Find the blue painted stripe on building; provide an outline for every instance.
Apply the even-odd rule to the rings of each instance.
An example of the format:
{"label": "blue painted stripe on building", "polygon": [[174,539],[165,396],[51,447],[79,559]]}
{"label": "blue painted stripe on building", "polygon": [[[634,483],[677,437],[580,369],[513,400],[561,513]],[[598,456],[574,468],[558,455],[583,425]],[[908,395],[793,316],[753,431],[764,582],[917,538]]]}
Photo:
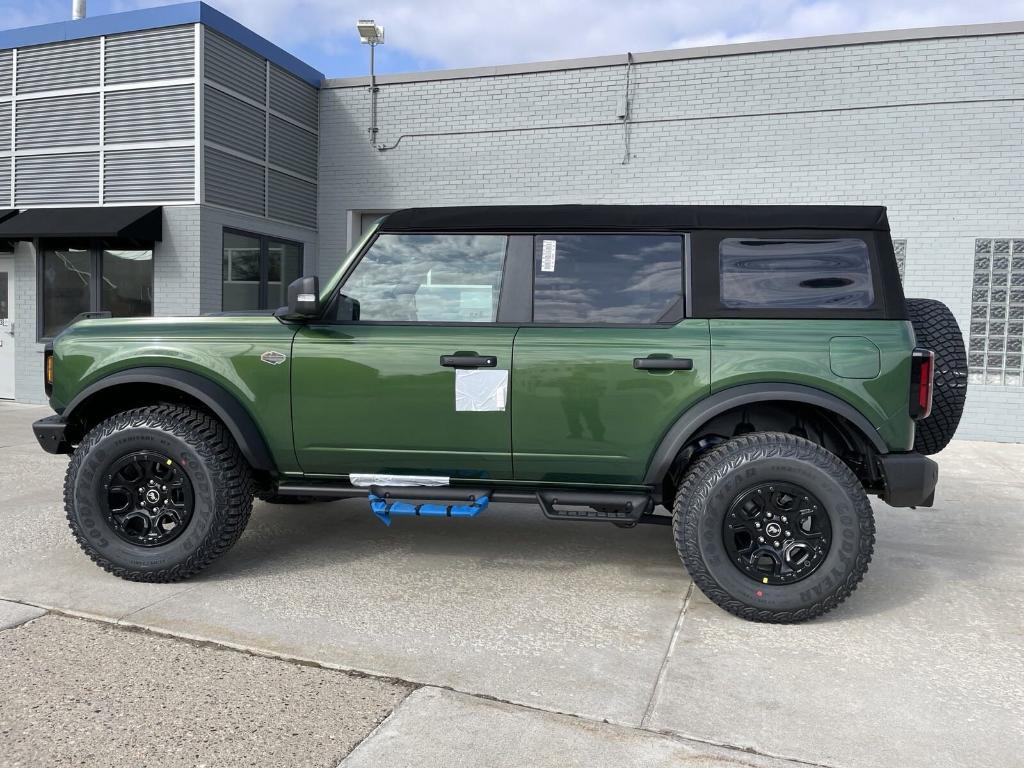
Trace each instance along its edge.
{"label": "blue painted stripe on building", "polygon": [[319,87],[325,77],[322,73],[219,11],[202,2],[182,3],[90,17],[81,20],[60,22],[9,30],[0,31],[0,50],[151,29],[201,23],[237,42],[312,85]]}

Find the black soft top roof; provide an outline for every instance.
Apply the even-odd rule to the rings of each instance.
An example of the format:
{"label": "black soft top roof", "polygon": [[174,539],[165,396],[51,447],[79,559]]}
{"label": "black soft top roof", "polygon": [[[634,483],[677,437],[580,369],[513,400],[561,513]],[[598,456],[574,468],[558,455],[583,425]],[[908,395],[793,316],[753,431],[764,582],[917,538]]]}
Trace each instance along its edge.
{"label": "black soft top roof", "polygon": [[384,219],[380,229],[384,232],[435,231],[523,231],[542,230],[659,231],[711,229],[720,230],[740,230],[801,229],[890,231],[884,206],[772,206],[596,205],[538,205],[534,206],[483,206],[412,208],[393,212]]}

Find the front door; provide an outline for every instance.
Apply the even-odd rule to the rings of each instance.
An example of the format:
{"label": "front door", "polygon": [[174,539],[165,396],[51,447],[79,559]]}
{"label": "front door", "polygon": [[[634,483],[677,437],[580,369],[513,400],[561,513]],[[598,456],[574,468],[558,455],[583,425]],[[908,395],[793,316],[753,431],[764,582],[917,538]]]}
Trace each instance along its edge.
{"label": "front door", "polygon": [[15,359],[14,328],[14,281],[13,258],[0,256],[0,399],[14,399],[15,377],[14,373]]}
{"label": "front door", "polygon": [[558,483],[640,484],[656,445],[679,415],[710,392],[710,337],[708,320],[683,319],[683,236],[676,234],[554,234],[535,237],[533,325],[521,329],[515,340],[512,395],[514,465],[516,480]]}
{"label": "front door", "polygon": [[512,478],[510,412],[506,402],[516,326],[497,323],[508,237],[501,235],[435,234],[380,234],[340,286],[341,293],[359,303],[358,321],[335,306],[324,321],[303,327],[294,338],[292,375],[294,439],[299,464],[307,474],[394,473],[470,478]]}

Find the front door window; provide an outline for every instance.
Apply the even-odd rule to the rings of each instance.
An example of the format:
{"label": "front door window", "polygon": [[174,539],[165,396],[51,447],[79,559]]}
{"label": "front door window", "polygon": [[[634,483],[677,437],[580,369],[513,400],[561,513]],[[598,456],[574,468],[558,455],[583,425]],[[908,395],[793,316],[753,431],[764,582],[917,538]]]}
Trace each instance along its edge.
{"label": "front door window", "polygon": [[345,295],[360,302],[360,320],[412,323],[428,322],[471,323],[488,323],[496,321],[503,266],[508,238],[504,235],[428,234],[382,234],[375,241],[341,289]]}

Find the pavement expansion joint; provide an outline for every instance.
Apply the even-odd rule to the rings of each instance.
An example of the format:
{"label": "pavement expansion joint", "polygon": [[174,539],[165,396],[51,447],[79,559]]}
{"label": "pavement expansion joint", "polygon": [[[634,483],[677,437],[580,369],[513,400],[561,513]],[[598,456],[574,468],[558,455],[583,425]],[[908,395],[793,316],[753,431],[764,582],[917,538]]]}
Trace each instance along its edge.
{"label": "pavement expansion joint", "polygon": [[[408,695],[421,688],[431,688],[543,714],[572,718],[589,724],[600,724],[636,730],[671,739],[680,743],[715,747],[757,757],[785,761],[811,768],[840,768],[836,766],[767,752],[748,747],[694,737],[667,730],[648,727],[647,722],[655,704],[655,696],[666,670],[664,661],[643,721],[638,725],[590,717],[578,714],[505,699],[484,693],[461,690],[450,686],[406,680],[402,678],[324,663],[318,661],[226,642],[195,637],[113,618],[81,613],[70,610],[0,597],[10,602],[42,609],[48,612],[18,626],[20,627],[46,616],[60,616],[114,627],[127,631],[175,639],[197,647],[238,652],[260,658],[274,659],[303,666],[310,666],[359,678],[369,678],[408,688],[407,696],[362,740],[355,745],[349,754],[381,729],[408,698]],[[681,629],[686,611],[690,603],[694,588],[692,583],[687,591],[666,656],[666,661],[671,654]]]}
{"label": "pavement expansion joint", "polygon": [[668,666],[682,629],[686,613],[696,586],[691,582],[684,596],[671,638],[660,666],[658,675],[656,679],[646,708],[640,722],[640,727],[646,730],[656,708],[661,688],[668,670]]}

